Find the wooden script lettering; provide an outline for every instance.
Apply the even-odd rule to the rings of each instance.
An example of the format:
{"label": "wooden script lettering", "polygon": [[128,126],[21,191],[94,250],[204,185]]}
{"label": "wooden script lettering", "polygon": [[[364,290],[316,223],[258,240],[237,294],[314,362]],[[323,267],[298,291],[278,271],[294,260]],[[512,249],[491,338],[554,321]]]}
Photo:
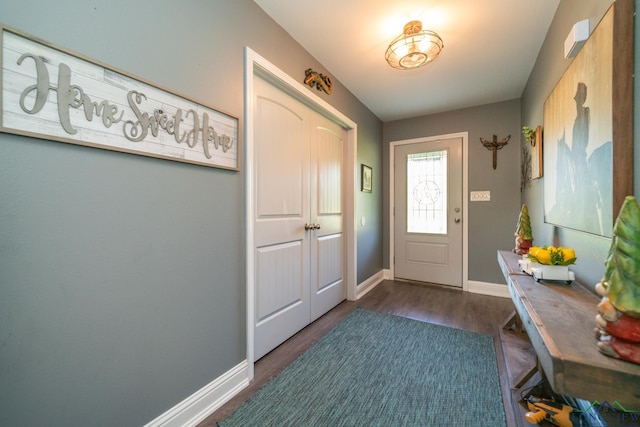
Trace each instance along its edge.
{"label": "wooden script lettering", "polygon": [[83,145],[214,167],[237,170],[238,119],[174,93],[143,82],[136,78],[104,67],[95,62],[62,51],[42,42],[36,42],[14,31],[2,27],[2,108],[0,112],[0,131]]}

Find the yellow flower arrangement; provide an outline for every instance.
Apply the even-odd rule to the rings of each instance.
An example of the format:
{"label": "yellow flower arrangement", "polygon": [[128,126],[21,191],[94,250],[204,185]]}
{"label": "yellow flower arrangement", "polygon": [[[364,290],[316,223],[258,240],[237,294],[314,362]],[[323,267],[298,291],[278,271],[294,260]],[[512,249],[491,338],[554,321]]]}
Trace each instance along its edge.
{"label": "yellow flower arrangement", "polygon": [[565,266],[574,264],[577,258],[573,249],[569,248],[549,246],[537,247],[534,246],[529,249],[528,257],[534,262],[545,265],[558,265]]}

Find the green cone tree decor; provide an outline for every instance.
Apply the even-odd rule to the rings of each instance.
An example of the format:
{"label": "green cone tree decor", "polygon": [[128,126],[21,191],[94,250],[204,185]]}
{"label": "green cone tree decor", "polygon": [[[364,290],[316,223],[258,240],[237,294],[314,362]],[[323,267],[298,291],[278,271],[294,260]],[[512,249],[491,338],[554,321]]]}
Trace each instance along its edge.
{"label": "green cone tree decor", "polygon": [[635,198],[629,195],[624,202],[614,226],[612,242],[605,264],[606,268],[602,282],[603,287],[607,290],[607,295],[612,304],[620,311],[640,317],[640,208]]}
{"label": "green cone tree decor", "polygon": [[596,335],[599,339],[598,347],[604,354],[640,364],[640,245],[640,207],[633,196],[627,196],[614,225],[612,243],[605,264],[605,271],[602,281],[596,285],[596,291],[603,297],[598,307],[597,326]]}
{"label": "green cone tree decor", "polygon": [[527,254],[531,245],[532,247],[533,238],[529,214],[527,205],[523,204],[518,220],[515,233],[513,234],[516,235],[514,253],[521,255]]}

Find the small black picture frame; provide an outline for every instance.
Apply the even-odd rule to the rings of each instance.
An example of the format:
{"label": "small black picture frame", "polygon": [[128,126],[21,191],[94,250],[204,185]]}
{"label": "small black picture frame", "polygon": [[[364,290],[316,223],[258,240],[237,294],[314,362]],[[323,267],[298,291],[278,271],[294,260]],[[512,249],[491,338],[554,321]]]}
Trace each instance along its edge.
{"label": "small black picture frame", "polygon": [[361,191],[371,193],[372,191],[372,168],[362,163],[361,168]]}

